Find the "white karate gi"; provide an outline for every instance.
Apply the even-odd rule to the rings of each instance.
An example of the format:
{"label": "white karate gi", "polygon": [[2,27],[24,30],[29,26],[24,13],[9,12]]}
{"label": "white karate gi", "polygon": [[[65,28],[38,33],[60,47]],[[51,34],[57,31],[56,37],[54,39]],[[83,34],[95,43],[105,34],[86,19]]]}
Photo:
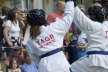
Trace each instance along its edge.
{"label": "white karate gi", "polygon": [[[74,18],[75,16],[74,20],[75,24],[77,24],[82,31],[86,33],[88,41],[87,50],[88,51],[100,51],[107,52],[108,54],[108,32],[107,34],[108,30],[108,21],[104,21],[103,23],[96,22],[91,20],[85,15],[81,11],[77,6],[75,9],[75,14]],[[77,61],[72,64],[71,66],[71,70],[74,72],[108,72],[108,55],[100,54],[90,54],[92,55],[88,55],[84,57],[83,57]]]}
{"label": "white karate gi", "polygon": [[[72,1],[68,1],[70,2],[67,2],[65,7],[65,11],[64,15],[66,15],[61,19],[60,19],[55,22],[50,24],[51,25],[46,26],[42,26],[40,27],[41,31],[41,34],[38,36],[37,36],[35,40],[29,39],[29,41],[27,43],[28,50],[31,55],[34,61],[35,60],[40,56],[44,54],[46,54],[46,53],[61,47],[63,44],[63,40],[64,36],[66,33],[67,31],[68,33],[69,28],[71,25],[73,20],[74,14],[74,3]],[[71,72],[69,71],[70,65],[67,60],[63,52],[61,51],[59,52],[54,54],[40,59],[39,61],[39,65],[38,70],[40,72]]]}

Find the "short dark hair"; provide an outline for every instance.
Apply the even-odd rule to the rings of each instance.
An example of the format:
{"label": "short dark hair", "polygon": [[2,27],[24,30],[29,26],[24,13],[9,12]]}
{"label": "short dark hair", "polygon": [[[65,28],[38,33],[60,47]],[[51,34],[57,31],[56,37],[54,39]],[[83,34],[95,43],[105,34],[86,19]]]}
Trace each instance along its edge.
{"label": "short dark hair", "polygon": [[106,8],[104,9],[105,19],[108,19],[108,8]]}
{"label": "short dark hair", "polygon": [[33,9],[32,11],[31,9],[27,15],[27,20],[30,26],[34,26],[37,25],[41,26],[42,25],[46,25],[47,21],[46,23],[45,15],[45,11],[41,9]]}
{"label": "short dark hair", "polygon": [[104,19],[104,15],[103,8],[99,6],[92,6],[88,8],[88,15],[89,13],[90,17],[94,17],[92,20],[100,22],[103,22]]}

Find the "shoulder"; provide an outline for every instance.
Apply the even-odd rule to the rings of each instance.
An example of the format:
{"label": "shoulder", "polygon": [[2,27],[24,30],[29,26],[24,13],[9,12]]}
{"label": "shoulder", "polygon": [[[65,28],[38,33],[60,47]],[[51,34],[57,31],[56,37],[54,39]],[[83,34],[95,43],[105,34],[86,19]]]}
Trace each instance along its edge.
{"label": "shoulder", "polygon": [[5,26],[11,26],[11,24],[12,24],[10,20],[7,20],[4,25]]}
{"label": "shoulder", "polygon": [[5,21],[8,23],[11,23],[11,21],[9,20]]}
{"label": "shoulder", "polygon": [[13,23],[9,20],[8,20],[4,23],[8,24],[12,24]]}
{"label": "shoulder", "polygon": [[7,20],[6,23],[13,23],[9,20]]}
{"label": "shoulder", "polygon": [[102,29],[102,23],[94,21],[95,22],[91,23],[90,27],[88,27],[89,32],[90,30],[94,32],[101,31]]}
{"label": "shoulder", "polygon": [[104,25],[108,25],[108,21],[104,21],[103,23]]}
{"label": "shoulder", "polygon": [[93,27],[96,28],[102,28],[102,23],[98,22],[94,22]]}
{"label": "shoulder", "polygon": [[21,67],[22,68],[26,68],[27,64],[24,63]]}

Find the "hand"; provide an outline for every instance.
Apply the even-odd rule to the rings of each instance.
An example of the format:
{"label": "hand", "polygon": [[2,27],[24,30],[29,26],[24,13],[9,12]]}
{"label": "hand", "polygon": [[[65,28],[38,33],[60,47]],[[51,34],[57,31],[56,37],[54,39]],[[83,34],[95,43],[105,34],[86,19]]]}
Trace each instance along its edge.
{"label": "hand", "polygon": [[65,2],[72,1],[74,0],[65,0]]}
{"label": "hand", "polygon": [[70,1],[76,2],[76,0],[65,0],[65,2]]}
{"label": "hand", "polygon": [[11,48],[13,45],[13,43],[9,41],[8,44]]}
{"label": "hand", "polygon": [[23,34],[20,34],[19,36],[20,40],[24,41],[22,40],[24,40]]}
{"label": "hand", "polygon": [[65,2],[71,1],[75,2],[74,3],[75,8],[77,5],[77,1],[75,0],[65,0]]}

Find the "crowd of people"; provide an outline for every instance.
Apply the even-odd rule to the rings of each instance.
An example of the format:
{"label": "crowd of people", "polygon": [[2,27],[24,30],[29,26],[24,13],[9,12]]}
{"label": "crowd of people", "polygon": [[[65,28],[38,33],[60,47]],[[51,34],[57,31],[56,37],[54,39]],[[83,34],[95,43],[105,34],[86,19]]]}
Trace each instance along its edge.
{"label": "crowd of people", "polygon": [[[29,71],[25,71],[25,69],[23,67],[24,64],[27,63],[29,67],[30,64],[31,66],[33,62],[29,60],[32,58],[30,57],[29,56],[29,55],[25,46],[23,43],[25,31],[26,31],[26,24],[27,26],[26,16],[28,12],[27,10],[23,12],[22,12],[17,8],[15,8],[11,9],[7,7],[4,7],[1,9],[2,11],[0,18],[0,71],[3,72],[31,72]],[[28,64],[27,62],[28,60]]]}
{"label": "crowd of people", "polygon": [[[29,11],[29,10],[24,11],[24,13],[17,8],[9,9],[11,8],[5,7],[2,8],[2,12],[0,18],[0,72],[107,72],[107,63],[106,59],[108,54],[107,49],[107,34],[108,30],[107,28],[108,14],[108,10],[105,8],[103,8],[100,2],[96,2],[89,7],[87,11],[84,5],[77,5],[77,4],[75,0],[67,0],[63,1],[58,1],[55,8],[55,11],[47,16],[47,19],[46,16],[45,11],[41,9],[34,9]],[[29,40],[24,40],[28,38],[26,38],[26,31],[30,35],[28,39]],[[29,26],[29,33],[27,29],[28,25]],[[102,40],[106,42],[103,44]],[[28,42],[23,42],[26,41]]]}

